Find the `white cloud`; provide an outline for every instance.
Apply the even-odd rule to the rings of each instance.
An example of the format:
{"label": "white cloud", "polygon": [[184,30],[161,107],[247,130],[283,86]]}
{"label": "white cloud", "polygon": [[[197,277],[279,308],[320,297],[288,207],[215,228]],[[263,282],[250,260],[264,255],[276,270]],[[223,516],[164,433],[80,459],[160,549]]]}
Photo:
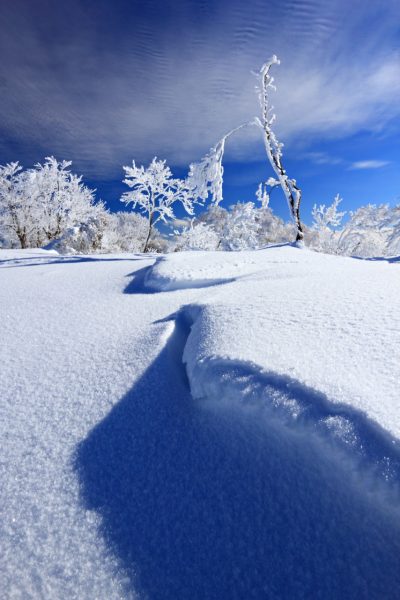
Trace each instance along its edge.
{"label": "white cloud", "polygon": [[[119,173],[121,166],[133,158],[146,163],[155,154],[173,164],[185,165],[201,156],[226,131],[257,114],[258,106],[251,69],[257,69],[270,54],[277,53],[283,62],[275,71],[278,90],[275,96],[277,133],[285,143],[307,146],[315,138],[342,137],[362,129],[382,131],[393,118],[400,116],[400,68],[398,55],[392,50],[394,31],[400,12],[397,2],[387,0],[370,26],[364,24],[376,13],[373,4],[354,0],[351,12],[344,0],[329,3],[321,0],[278,3],[234,0],[213,3],[202,21],[190,17],[197,6],[196,0],[187,0],[174,24],[167,27],[140,12],[132,16],[129,29],[114,32],[115,40],[104,42],[89,8],[75,14],[74,23],[62,25],[71,32],[50,48],[37,24],[42,22],[50,30],[54,29],[48,3],[46,15],[20,19],[17,12],[0,14],[3,25],[0,72],[1,99],[0,106],[0,151],[9,149],[9,139],[19,148],[34,148],[43,156],[50,153],[74,160],[76,167],[93,177]],[[263,156],[262,145],[254,129],[245,131],[230,141],[227,149],[232,159],[254,160]],[[79,11],[82,5],[71,0],[67,5]]]}
{"label": "white cloud", "polygon": [[379,160],[366,160],[362,161],[358,161],[354,162],[350,165],[349,169],[354,170],[375,169],[378,169],[386,166],[391,163],[389,161]]}
{"label": "white cloud", "polygon": [[303,159],[309,160],[314,163],[320,165],[336,165],[343,164],[345,161],[341,158],[335,156],[331,156],[331,155],[324,152],[306,152],[299,157]]}

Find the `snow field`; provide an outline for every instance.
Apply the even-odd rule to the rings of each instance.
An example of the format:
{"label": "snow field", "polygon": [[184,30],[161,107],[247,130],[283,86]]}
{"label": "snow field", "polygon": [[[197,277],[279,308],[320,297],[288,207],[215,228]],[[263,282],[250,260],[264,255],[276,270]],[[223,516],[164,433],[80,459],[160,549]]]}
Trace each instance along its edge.
{"label": "snow field", "polygon": [[398,287],[397,265],[332,257],[284,246],[254,252],[173,254],[161,259],[132,255],[92,257],[63,257],[47,252],[2,252],[0,273],[1,339],[1,423],[3,442],[1,468],[1,579],[5,597],[26,598],[298,598],[397,598],[400,581],[399,476],[399,408],[395,385],[400,380]]}

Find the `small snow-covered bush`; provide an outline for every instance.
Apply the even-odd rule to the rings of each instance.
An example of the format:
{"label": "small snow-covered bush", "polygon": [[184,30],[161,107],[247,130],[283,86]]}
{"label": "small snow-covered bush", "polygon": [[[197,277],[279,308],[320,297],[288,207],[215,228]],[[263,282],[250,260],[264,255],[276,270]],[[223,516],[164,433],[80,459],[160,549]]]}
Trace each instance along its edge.
{"label": "small snow-covered bush", "polygon": [[176,236],[174,250],[219,250],[236,251],[260,248],[269,244],[285,242],[292,238],[295,229],[293,224],[286,224],[279,218],[275,216],[269,206],[256,207],[253,202],[235,204],[228,209],[224,209],[218,206],[212,206],[198,217],[190,222],[190,226],[186,227]]}
{"label": "small snow-covered bush", "polygon": [[175,247],[175,251],[186,250],[218,250],[220,243],[220,238],[212,226],[204,222],[193,223],[191,220],[189,227],[184,228],[182,232],[178,234],[178,239]]}
{"label": "small snow-covered bush", "polygon": [[[47,249],[53,249],[64,254],[72,253],[76,254],[134,252],[141,252],[147,235],[147,220],[139,214],[133,213],[119,212],[117,213],[105,213],[84,223],[69,229],[58,239],[46,246]],[[158,237],[155,233],[150,243],[157,247],[157,244],[162,244],[158,241]]]}
{"label": "small snow-covered bush", "polygon": [[371,204],[361,207],[355,211],[350,213],[350,219],[342,226],[342,219],[345,213],[337,210],[341,199],[337,195],[332,205],[328,207],[314,205],[313,212],[314,225],[310,228],[306,228],[305,235],[306,244],[317,251],[334,254],[363,257],[393,256],[400,253],[400,206],[391,207],[386,204],[376,206]]}
{"label": "small snow-covered bush", "polygon": [[102,250],[108,252],[141,252],[147,235],[147,220],[142,216],[136,213],[120,212],[108,214],[107,225],[103,234]]}

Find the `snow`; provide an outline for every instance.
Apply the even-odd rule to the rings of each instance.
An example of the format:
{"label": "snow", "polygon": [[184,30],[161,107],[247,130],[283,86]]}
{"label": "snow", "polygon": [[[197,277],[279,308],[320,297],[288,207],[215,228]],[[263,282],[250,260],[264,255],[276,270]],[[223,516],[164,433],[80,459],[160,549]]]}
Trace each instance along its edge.
{"label": "snow", "polygon": [[161,257],[146,255],[59,256],[55,251],[0,251],[1,372],[0,377],[1,416],[0,567],[3,595],[12,598],[259,598],[340,597],[397,598],[400,581],[399,481],[400,477],[400,413],[398,390],[400,375],[400,281],[397,262],[367,261],[324,255],[285,245],[249,252],[186,252]]}

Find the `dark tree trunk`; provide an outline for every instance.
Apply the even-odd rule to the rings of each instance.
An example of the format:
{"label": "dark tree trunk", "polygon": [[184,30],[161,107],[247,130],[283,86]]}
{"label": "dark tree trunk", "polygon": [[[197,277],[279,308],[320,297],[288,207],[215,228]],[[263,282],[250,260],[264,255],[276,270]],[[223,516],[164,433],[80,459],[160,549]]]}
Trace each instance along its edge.
{"label": "dark tree trunk", "polygon": [[149,218],[149,225],[147,237],[144,245],[143,252],[144,253],[148,252],[148,246],[152,231],[153,223],[154,219],[154,215],[150,213]]}

